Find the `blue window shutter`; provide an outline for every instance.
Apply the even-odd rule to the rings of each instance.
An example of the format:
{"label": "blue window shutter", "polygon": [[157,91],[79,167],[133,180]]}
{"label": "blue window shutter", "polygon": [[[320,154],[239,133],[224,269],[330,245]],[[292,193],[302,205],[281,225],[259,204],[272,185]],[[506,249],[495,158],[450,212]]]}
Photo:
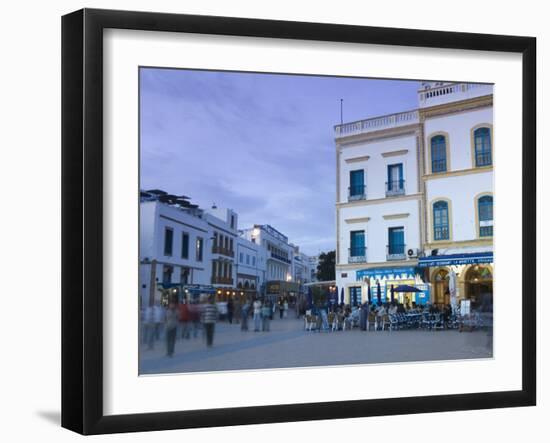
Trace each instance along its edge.
{"label": "blue window shutter", "polygon": [[403,184],[403,164],[399,164],[398,166],[399,170],[399,174],[400,186],[401,188]]}

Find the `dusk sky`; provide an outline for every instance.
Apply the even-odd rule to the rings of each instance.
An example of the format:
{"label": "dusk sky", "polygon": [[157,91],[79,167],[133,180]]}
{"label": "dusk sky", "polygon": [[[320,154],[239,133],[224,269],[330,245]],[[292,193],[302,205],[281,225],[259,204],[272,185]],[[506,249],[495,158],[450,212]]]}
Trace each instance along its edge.
{"label": "dusk sky", "polygon": [[239,229],[256,224],[269,224],[284,234],[305,253],[312,255],[335,248],[335,205],[336,181],[335,148],[333,126],[340,122],[340,98],[344,98],[344,122],[417,108],[418,81],[407,81],[259,74],[142,68],[140,96],[141,102],[141,189],[161,189],[173,194],[190,196],[192,202],[205,209],[214,204],[235,210],[239,215]]}

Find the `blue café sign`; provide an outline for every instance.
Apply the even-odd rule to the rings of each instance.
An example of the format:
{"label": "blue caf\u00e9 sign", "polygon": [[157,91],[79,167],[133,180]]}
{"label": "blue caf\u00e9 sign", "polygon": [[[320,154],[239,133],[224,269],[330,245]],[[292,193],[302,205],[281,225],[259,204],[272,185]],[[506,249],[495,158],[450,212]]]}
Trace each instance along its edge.
{"label": "blue caf\u00e9 sign", "polygon": [[386,278],[391,279],[407,279],[414,278],[415,274],[414,267],[396,267],[394,268],[375,268],[360,270],[356,272],[356,280],[362,280],[367,277],[373,279],[382,279]]}
{"label": "blue caf\u00e9 sign", "polygon": [[425,267],[439,266],[462,265],[485,263],[493,263],[493,252],[483,252],[481,253],[457,254],[420,257],[419,260],[418,267],[424,268]]}

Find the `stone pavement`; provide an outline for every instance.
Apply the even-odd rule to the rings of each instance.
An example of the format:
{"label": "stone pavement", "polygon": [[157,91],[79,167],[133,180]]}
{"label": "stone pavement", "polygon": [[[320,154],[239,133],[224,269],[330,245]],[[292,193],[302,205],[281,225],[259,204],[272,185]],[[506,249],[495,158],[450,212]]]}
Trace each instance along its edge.
{"label": "stone pavement", "polygon": [[198,338],[183,339],[178,336],[175,349],[175,354],[172,358],[166,357],[165,343],[162,339],[156,342],[154,350],[148,350],[144,344],[140,348],[140,374],[149,374],[189,372],[209,372],[214,371],[339,365],[348,364],[382,363],[483,358],[492,358],[491,340],[484,331],[465,332],[461,333],[455,330],[438,330],[362,331],[358,329],[333,332],[305,332],[303,319],[297,320],[291,311],[289,318],[281,320],[277,317],[271,322],[271,332],[253,332],[253,323],[249,322],[251,330],[242,332],[239,325],[220,322],[216,324],[214,346],[208,349],[200,331]]}

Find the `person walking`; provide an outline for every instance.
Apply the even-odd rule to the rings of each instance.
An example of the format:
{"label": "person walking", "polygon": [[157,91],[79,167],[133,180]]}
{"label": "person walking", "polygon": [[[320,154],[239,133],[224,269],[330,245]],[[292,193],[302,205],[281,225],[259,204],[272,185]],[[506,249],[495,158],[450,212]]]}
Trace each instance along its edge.
{"label": "person walking", "polygon": [[266,332],[270,331],[270,320],[272,312],[272,308],[270,304],[268,303],[264,303],[261,309],[262,323],[262,331]]}
{"label": "person walking", "polygon": [[369,313],[369,308],[368,301],[366,301],[361,305],[360,312],[360,328],[363,332],[367,330],[367,321]]}
{"label": "person walking", "polygon": [[192,302],[189,306],[190,321],[192,325],[193,331],[193,337],[197,339],[198,333],[198,331],[200,327],[200,306],[197,302]]}
{"label": "person walking", "polygon": [[241,309],[241,331],[248,331],[248,321],[250,306],[250,305],[247,299],[245,301]]}
{"label": "person walking", "polygon": [[144,316],[144,338],[147,345],[147,349],[152,350],[154,346],[155,337],[155,333],[154,328],[155,328],[154,319],[154,310],[153,306],[149,306],[145,309]]}
{"label": "person walking", "polygon": [[233,319],[236,324],[239,324],[241,320],[242,310],[241,300],[237,297],[233,303]]}
{"label": "person walking", "polygon": [[278,303],[278,304],[280,319],[283,319],[284,311],[284,305],[282,299],[280,299]]}
{"label": "person walking", "polygon": [[254,317],[254,332],[259,332],[260,330],[260,325],[262,317],[262,302],[257,298],[252,305],[252,313]]}
{"label": "person walking", "polygon": [[283,304],[284,314],[284,318],[287,318],[288,316],[289,305],[287,300],[285,300]]}
{"label": "person walking", "polygon": [[179,305],[179,319],[181,326],[181,338],[189,339],[191,334],[190,333],[191,326],[190,328],[191,315],[189,309],[189,304],[187,300],[183,301],[185,302]]}
{"label": "person walking", "polygon": [[202,314],[203,315],[202,322],[204,326],[206,337],[206,343],[208,348],[212,347],[213,343],[215,326],[218,316],[218,309],[212,296],[204,307]]}
{"label": "person walking", "polygon": [[234,307],[234,303],[232,298],[229,298],[228,302],[227,303],[227,317],[229,324],[232,324],[233,319]]}
{"label": "person walking", "polygon": [[159,302],[156,302],[153,308],[154,326],[154,332],[155,340],[159,340],[160,338],[162,325],[165,320],[165,309],[161,306]]}
{"label": "person walking", "polygon": [[166,355],[169,357],[173,357],[177,332],[177,327],[179,314],[176,308],[176,303],[171,302],[164,316],[165,320],[165,334],[167,353]]}
{"label": "person walking", "polygon": [[256,299],[253,304],[253,310],[254,330],[256,332],[260,332],[261,314],[262,302],[258,299]]}

